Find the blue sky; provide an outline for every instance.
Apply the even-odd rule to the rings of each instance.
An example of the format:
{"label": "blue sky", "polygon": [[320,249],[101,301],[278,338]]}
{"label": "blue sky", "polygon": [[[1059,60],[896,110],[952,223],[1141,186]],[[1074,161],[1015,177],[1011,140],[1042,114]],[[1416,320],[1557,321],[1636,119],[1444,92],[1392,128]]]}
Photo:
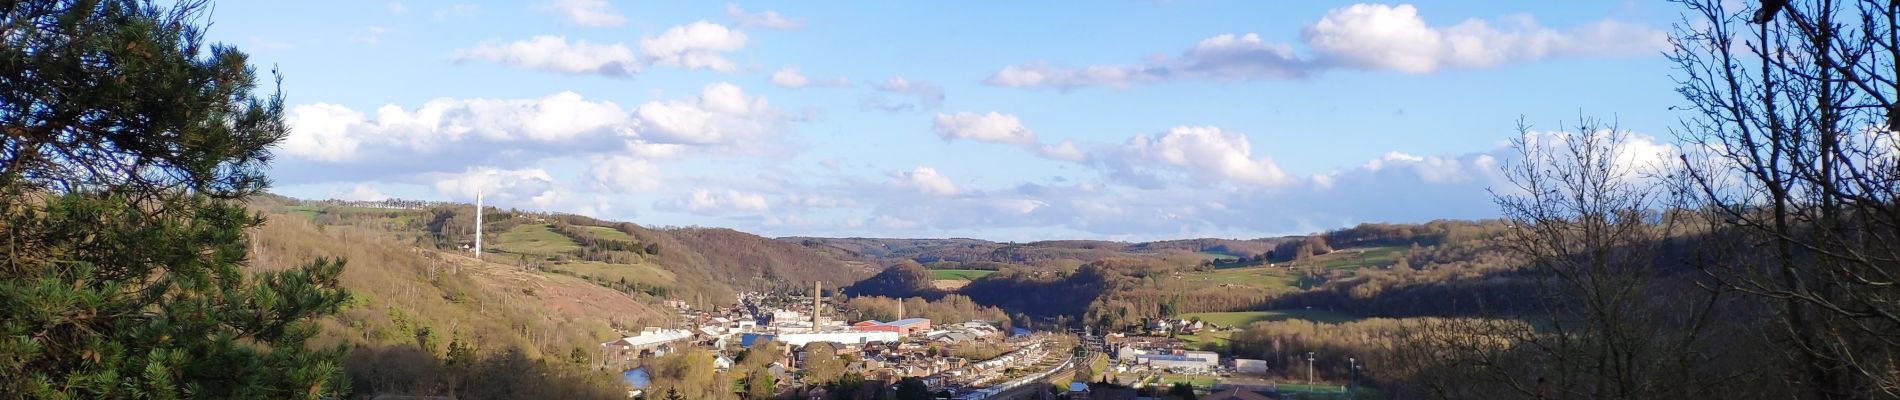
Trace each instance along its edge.
{"label": "blue sky", "polygon": [[1638,155],[1664,156],[1673,150],[1668,129],[1678,116],[1665,36],[1678,11],[1662,2],[1444,2],[1384,3],[1257,2],[991,3],[713,3],[552,0],[529,2],[225,2],[217,4],[209,37],[247,51],[261,71],[279,68],[290,107],[291,137],[276,150],[275,192],[303,198],[470,200],[479,189],[497,206],[576,213],[659,226],[721,226],[772,236],[976,237],[989,239],[1251,237],[1310,232],[1364,223],[1495,216],[1488,189],[1508,187],[1497,168],[1513,161],[1506,147],[1520,115],[1545,135],[1582,115],[1614,119],[1637,136]]}

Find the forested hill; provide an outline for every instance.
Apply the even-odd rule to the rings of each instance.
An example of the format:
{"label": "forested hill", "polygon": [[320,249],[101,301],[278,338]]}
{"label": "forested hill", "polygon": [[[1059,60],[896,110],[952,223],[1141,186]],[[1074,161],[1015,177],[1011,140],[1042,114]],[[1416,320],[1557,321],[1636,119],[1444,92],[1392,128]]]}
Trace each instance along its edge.
{"label": "forested hill", "polygon": [[903,260],[913,261],[933,269],[960,269],[997,270],[1021,266],[1074,268],[1083,264],[1115,258],[1159,258],[1185,262],[1211,258],[1248,258],[1262,256],[1272,251],[1275,246],[1296,238],[1265,238],[1248,240],[1205,238],[1136,243],[1090,240],[1061,240],[1015,243],[962,238],[938,239],[857,238],[784,237],[777,240],[794,243],[841,260],[861,261],[881,265],[892,265]]}
{"label": "forested hill", "polygon": [[[599,285],[649,299],[677,298],[700,306],[732,303],[737,292],[765,290],[807,290],[817,281],[829,287],[843,287],[879,272],[870,262],[821,254],[803,246],[723,228],[651,228],[628,222],[605,221],[586,216],[530,212],[489,208],[484,216],[484,260],[589,280]],[[274,196],[252,202],[259,208],[305,219],[319,226],[348,226],[377,231],[422,250],[463,251],[474,242],[474,205],[454,203],[430,203],[396,200],[377,202],[308,201]]]}

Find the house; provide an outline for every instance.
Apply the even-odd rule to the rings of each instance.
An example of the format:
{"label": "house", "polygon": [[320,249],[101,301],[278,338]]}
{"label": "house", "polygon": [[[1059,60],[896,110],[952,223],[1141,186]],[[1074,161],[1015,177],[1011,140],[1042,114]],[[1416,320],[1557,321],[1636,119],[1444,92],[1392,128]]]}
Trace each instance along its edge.
{"label": "house", "polygon": [[1090,389],[1087,383],[1079,382],[1071,382],[1069,385],[1064,398],[1071,399],[1089,399],[1089,393]]}
{"label": "house", "polygon": [[1122,346],[1115,351],[1115,359],[1123,361],[1132,362],[1137,360],[1139,356],[1147,354],[1147,352],[1133,347],[1134,346]]}
{"label": "house", "polygon": [[1233,363],[1235,371],[1243,373],[1262,374],[1268,372],[1268,367],[1266,361],[1255,359],[1233,359]]}
{"label": "house", "polygon": [[602,343],[603,352],[607,355],[608,359],[625,360],[641,357],[663,355],[669,352],[670,345],[680,341],[692,338],[693,334],[689,331],[654,327],[647,327],[638,335],[624,337],[618,340]]}
{"label": "house", "polygon": [[1170,370],[1211,371],[1219,365],[1219,358],[1217,353],[1201,351],[1189,351],[1179,355],[1167,354],[1148,354],[1136,356],[1137,362],[1148,365],[1152,368]]}

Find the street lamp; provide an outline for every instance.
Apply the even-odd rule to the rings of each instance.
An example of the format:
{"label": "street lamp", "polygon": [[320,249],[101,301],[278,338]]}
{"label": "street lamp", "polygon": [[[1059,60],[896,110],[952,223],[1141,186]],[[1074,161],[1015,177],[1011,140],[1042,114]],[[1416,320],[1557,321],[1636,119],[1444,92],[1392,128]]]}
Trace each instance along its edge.
{"label": "street lamp", "polygon": [[1315,384],[1314,375],[1314,368],[1313,364],[1316,359],[1315,357],[1315,353],[1309,351],[1307,360],[1309,363],[1309,381],[1308,383],[1309,389]]}
{"label": "street lamp", "polygon": [[1356,372],[1358,369],[1355,358],[1349,357],[1349,383],[1347,387],[1347,393],[1349,398],[1352,398],[1356,383]]}

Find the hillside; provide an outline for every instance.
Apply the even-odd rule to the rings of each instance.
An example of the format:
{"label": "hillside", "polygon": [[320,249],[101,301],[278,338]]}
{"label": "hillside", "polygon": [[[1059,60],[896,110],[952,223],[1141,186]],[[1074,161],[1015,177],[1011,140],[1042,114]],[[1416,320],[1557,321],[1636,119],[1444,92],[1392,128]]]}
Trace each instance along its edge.
{"label": "hillside", "polygon": [[[484,217],[484,261],[577,277],[614,290],[641,295],[645,299],[675,298],[699,305],[729,304],[740,291],[799,290],[822,280],[829,287],[843,287],[878,272],[869,261],[823,254],[805,246],[727,229],[693,227],[656,229],[626,222],[605,221],[585,216],[490,209]],[[275,198],[271,202],[283,212],[323,226],[351,226],[386,234],[397,243],[412,244],[420,249],[461,252],[472,245],[475,228],[472,204],[429,203],[395,200],[371,203],[325,202]]]}
{"label": "hillside", "polygon": [[[512,397],[517,395],[592,398],[611,398],[618,389],[615,377],[578,364],[528,362],[535,359],[587,359],[599,343],[648,326],[670,324],[671,315],[651,305],[651,300],[603,287],[578,277],[520,269],[513,265],[479,261],[465,254],[414,246],[415,239],[381,224],[351,224],[343,221],[377,221],[351,218],[311,218],[316,215],[380,213],[370,210],[292,209],[284,201],[256,201],[255,206],[269,221],[251,233],[253,266],[263,271],[321,257],[347,259],[340,282],[352,295],[342,314],[320,321],[323,328],[317,344],[346,344],[356,348],[344,364],[358,393],[419,395],[458,394],[474,398]],[[476,359],[460,369],[448,368],[460,348],[467,348]],[[538,377],[520,375],[522,368],[542,369]]]}

